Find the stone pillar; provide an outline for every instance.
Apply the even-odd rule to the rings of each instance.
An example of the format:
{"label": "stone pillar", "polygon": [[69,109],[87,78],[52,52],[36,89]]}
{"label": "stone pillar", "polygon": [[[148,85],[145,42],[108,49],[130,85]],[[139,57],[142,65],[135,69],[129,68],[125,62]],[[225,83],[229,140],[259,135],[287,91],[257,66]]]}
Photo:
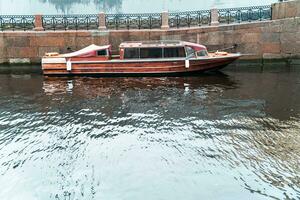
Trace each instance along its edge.
{"label": "stone pillar", "polygon": [[288,1],[276,3],[272,4],[272,20],[288,18],[300,17],[300,0],[296,0],[292,1]]}
{"label": "stone pillar", "polygon": [[211,26],[218,26],[219,24],[219,18],[218,9],[216,8],[212,8],[211,11]]}
{"label": "stone pillar", "polygon": [[101,30],[106,30],[107,29],[106,24],[106,17],[104,12],[100,12],[102,13],[99,13],[99,25],[98,29]]}
{"label": "stone pillar", "polygon": [[36,14],[38,15],[35,15],[34,27],[34,31],[44,31],[43,24],[43,19],[42,21],[43,16],[40,14]]}
{"label": "stone pillar", "polygon": [[169,15],[168,11],[164,11],[163,13],[162,11],[162,22],[161,29],[169,29]]}

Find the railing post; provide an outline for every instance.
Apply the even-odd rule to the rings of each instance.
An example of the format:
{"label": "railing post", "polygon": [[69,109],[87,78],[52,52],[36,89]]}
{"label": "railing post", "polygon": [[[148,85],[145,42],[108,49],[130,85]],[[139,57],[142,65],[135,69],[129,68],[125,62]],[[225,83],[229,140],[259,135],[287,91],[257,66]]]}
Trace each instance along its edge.
{"label": "railing post", "polygon": [[99,13],[99,25],[98,29],[101,30],[106,30],[107,29],[106,24],[106,17],[104,12],[100,12],[102,13]]}
{"label": "railing post", "polygon": [[162,11],[162,22],[161,29],[169,29],[169,15],[168,11],[164,11],[163,13]]}
{"label": "railing post", "polygon": [[211,11],[211,26],[218,26],[219,24],[219,18],[218,9],[216,8],[212,8]]}
{"label": "railing post", "polygon": [[34,27],[34,31],[44,31],[43,24],[43,15],[39,14],[36,14],[35,16]]}

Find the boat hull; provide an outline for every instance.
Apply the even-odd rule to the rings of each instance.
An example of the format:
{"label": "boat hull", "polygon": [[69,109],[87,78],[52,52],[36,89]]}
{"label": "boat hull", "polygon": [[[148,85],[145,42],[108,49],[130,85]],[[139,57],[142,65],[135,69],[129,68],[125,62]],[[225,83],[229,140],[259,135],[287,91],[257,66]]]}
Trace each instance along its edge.
{"label": "boat hull", "polygon": [[240,54],[232,54],[227,56],[207,58],[196,59],[190,59],[188,62],[184,59],[175,59],[153,60],[116,60],[100,61],[92,60],[94,61],[84,60],[70,60],[71,66],[67,67],[67,62],[62,59],[55,59],[50,58],[42,60],[42,67],[44,75],[54,75],[52,76],[61,75],[115,75],[119,76],[126,75],[133,75],[137,76],[141,75],[157,75],[164,74],[168,75],[189,74],[214,70],[218,70],[226,66],[234,61],[240,57]]}

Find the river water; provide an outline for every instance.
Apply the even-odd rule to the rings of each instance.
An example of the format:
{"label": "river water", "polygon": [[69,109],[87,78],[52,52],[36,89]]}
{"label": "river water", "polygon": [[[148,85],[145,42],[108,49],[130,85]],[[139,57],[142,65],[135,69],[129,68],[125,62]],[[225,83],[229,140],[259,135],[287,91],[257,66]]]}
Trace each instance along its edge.
{"label": "river water", "polygon": [[75,14],[73,13],[82,14],[95,14],[103,11],[107,13],[135,13],[156,12],[160,12],[168,10],[171,11],[185,11],[209,9],[213,7],[222,8],[246,6],[269,5],[272,3],[277,2],[277,0],[251,0],[253,1],[245,0],[207,0],[203,1],[197,0],[0,0],[0,15],[9,14],[13,15],[18,14]]}
{"label": "river water", "polygon": [[0,78],[0,200],[18,200],[22,199],[39,200],[51,200],[100,199],[111,200],[160,199],[164,200],[175,199],[195,200],[200,199],[300,199],[300,68],[261,71],[257,70],[228,70],[223,73],[202,75],[193,77],[147,78],[101,78],[85,77],[63,78],[44,78],[41,74],[25,71],[21,72],[2,68]]}

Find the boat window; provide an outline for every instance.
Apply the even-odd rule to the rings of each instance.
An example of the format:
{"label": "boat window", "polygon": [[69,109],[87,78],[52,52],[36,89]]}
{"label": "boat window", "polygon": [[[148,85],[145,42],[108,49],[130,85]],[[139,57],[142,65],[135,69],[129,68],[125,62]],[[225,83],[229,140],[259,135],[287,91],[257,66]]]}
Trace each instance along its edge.
{"label": "boat window", "polygon": [[140,58],[162,58],[162,48],[141,48],[140,51]]}
{"label": "boat window", "polygon": [[186,47],[187,57],[195,57],[195,50],[194,49],[190,47]]}
{"label": "boat window", "polygon": [[208,52],[206,50],[202,50],[197,52],[197,56],[201,56],[199,57],[204,56],[208,56]]}
{"label": "boat window", "polygon": [[126,48],[124,54],[124,59],[135,59],[139,58],[139,48]]}
{"label": "boat window", "polygon": [[98,50],[97,52],[97,56],[106,56],[107,54],[107,50],[105,49],[103,50]]}
{"label": "boat window", "polygon": [[173,58],[180,57],[185,57],[186,55],[185,56],[185,51],[183,47],[178,47],[180,48],[176,47],[177,48],[172,47],[170,48],[164,48],[164,57],[167,58],[171,58],[175,57]]}

